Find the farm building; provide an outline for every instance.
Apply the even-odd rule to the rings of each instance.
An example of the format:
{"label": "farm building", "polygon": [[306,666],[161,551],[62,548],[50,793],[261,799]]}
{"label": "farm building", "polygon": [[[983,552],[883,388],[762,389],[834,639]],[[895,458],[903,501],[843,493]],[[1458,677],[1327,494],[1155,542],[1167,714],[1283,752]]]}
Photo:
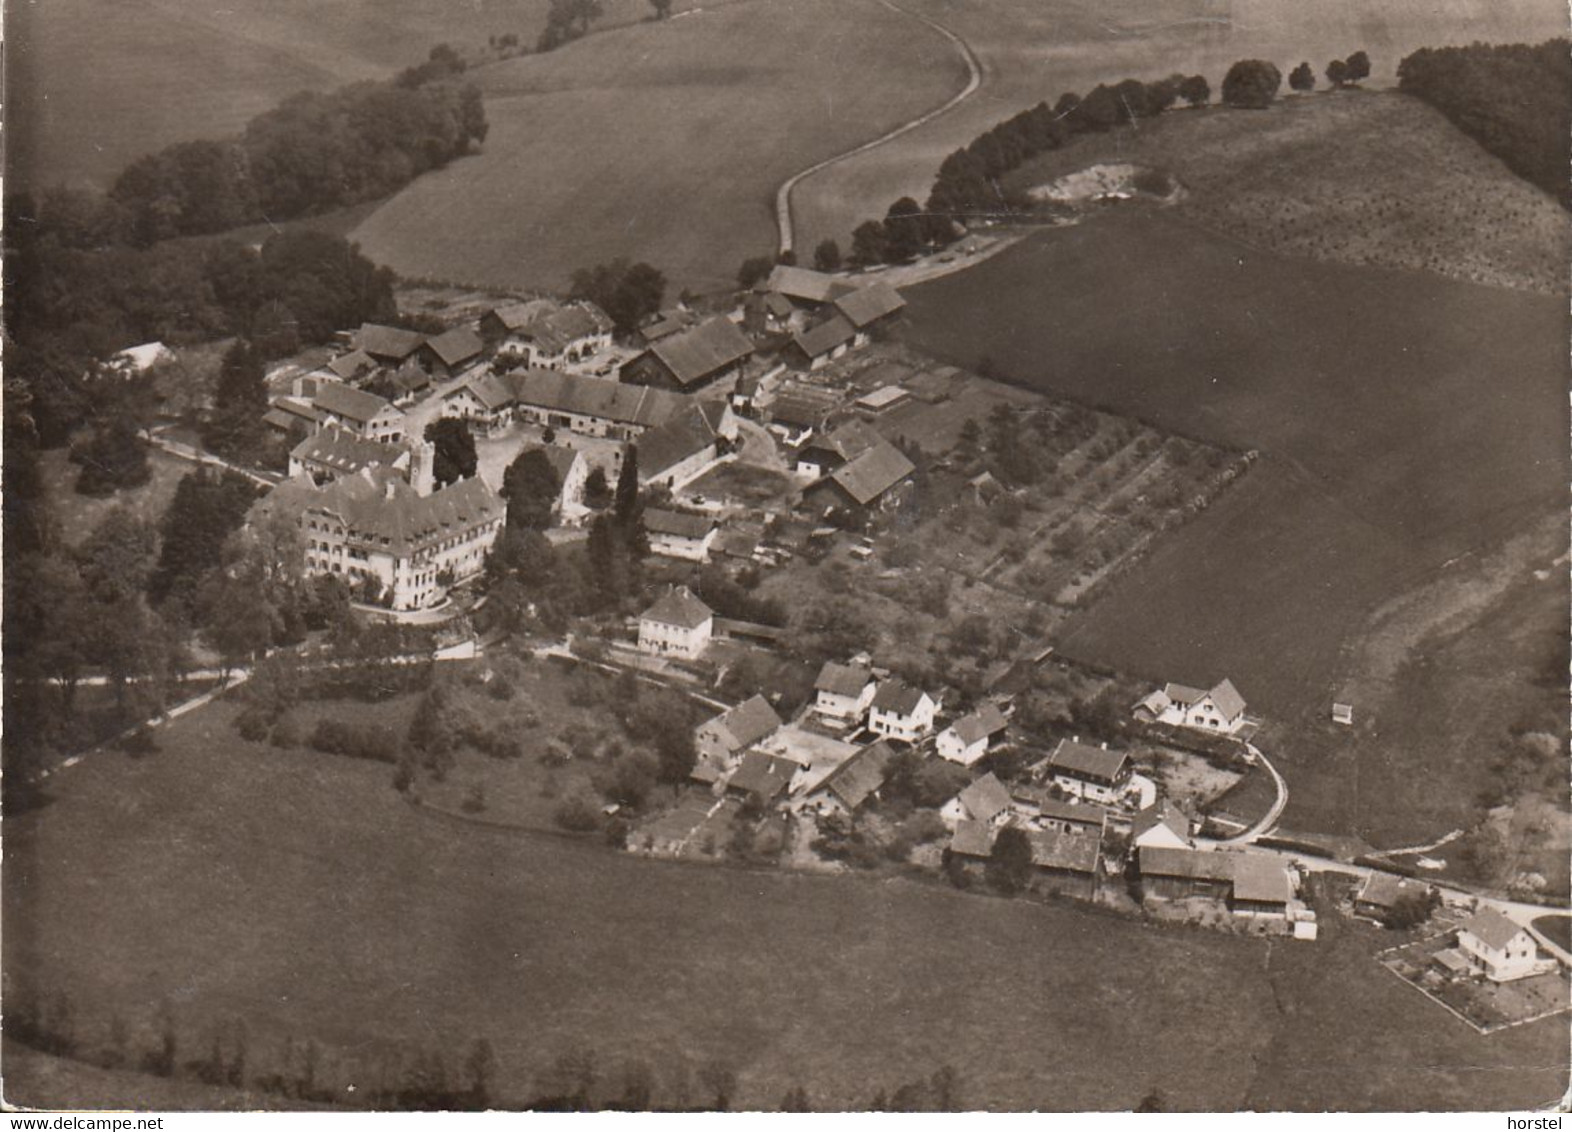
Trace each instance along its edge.
{"label": "farm building", "polygon": [[772,736],[782,725],[781,719],[763,695],[755,696],[700,725],[695,731],[695,743],[700,758],[730,766],[743,751]]}
{"label": "farm building", "polygon": [[1061,740],[1047,761],[1047,772],[1053,782],[1075,798],[1108,804],[1119,802],[1129,785],[1133,771],[1127,753],[1087,745],[1071,740]]}
{"label": "farm building", "polygon": [[1012,809],[1029,827],[1073,833],[1087,833],[1104,830],[1109,811],[1094,804],[1068,802],[1049,796],[1047,791],[1033,786],[1017,786],[1012,789]]}
{"label": "farm building", "polygon": [[793,470],[797,475],[817,479],[841,467],[859,455],[885,442],[884,437],[871,425],[860,419],[853,419],[843,423],[824,435],[814,438],[801,445],[797,451]]}
{"label": "farm building", "polygon": [[1196,896],[1225,898],[1232,892],[1233,882],[1232,854],[1175,848],[1147,847],[1137,851],[1136,858],[1144,896],[1168,899],[1180,899]]}
{"label": "farm building", "polygon": [[822,816],[831,814],[850,815],[855,813],[871,798],[875,797],[884,783],[889,764],[895,754],[894,749],[881,740],[860,749],[839,765],[805,796],[804,805]]}
{"label": "farm building", "polygon": [[970,767],[986,755],[991,745],[1003,737],[1008,722],[995,704],[987,703],[976,711],[957,720],[942,732],[937,737],[937,753],[946,760]]}
{"label": "farm building", "polygon": [[1101,827],[1094,832],[1066,832],[1058,830],[1032,830],[1027,833],[1036,874],[1031,886],[1039,890],[1089,900],[1095,899],[1097,884],[1096,876],[1101,846]]}
{"label": "farm building", "polygon": [[364,322],[352,336],[354,349],[365,355],[379,366],[396,367],[412,360],[416,360],[427,340],[422,333],[401,328]]}
{"label": "farm building", "polygon": [[633,440],[668,421],[692,403],[688,398],[662,390],[625,385],[613,381],[536,368],[506,375],[514,390],[514,417],[546,428],[564,429],[587,436]]}
{"label": "farm building", "polygon": [[335,427],[349,431],[365,439],[397,444],[404,439],[407,426],[404,413],[382,397],[338,383],[326,383],[318,388],[313,404],[319,427]]}
{"label": "farm building", "polygon": [[912,743],[932,729],[938,703],[924,691],[912,687],[899,678],[892,678],[880,684],[870,704],[868,727],[883,736]]}
{"label": "farm building", "polygon": [[[771,429],[790,447],[800,448],[809,442],[810,438],[823,427],[827,417],[834,410],[836,402],[833,396],[824,391],[797,385],[789,385],[779,391],[768,405],[767,413]],[[816,478],[819,473],[817,469],[805,472],[798,468],[800,474],[808,474]]]}
{"label": "farm building", "polygon": [[1372,871],[1354,898],[1354,910],[1356,914],[1383,921],[1402,900],[1427,900],[1432,889],[1422,882],[1378,871]]}
{"label": "farm building", "polygon": [[886,325],[895,320],[907,304],[894,288],[880,280],[837,296],[831,301],[837,312],[853,326],[857,335],[857,345],[863,345],[874,328]]}
{"label": "farm building", "polygon": [[1184,727],[1231,735],[1237,733],[1246,721],[1244,700],[1230,680],[1225,679],[1209,690],[1171,683],[1147,696],[1136,707],[1136,717],[1173,726]]}
{"label": "farm building", "polygon": [[1294,882],[1288,866],[1277,856],[1261,853],[1230,853],[1233,883],[1228,906],[1237,914],[1258,917],[1286,917],[1294,894]]}
{"label": "farm building", "polygon": [[871,670],[858,665],[844,665],[827,661],[821,669],[815,682],[815,695],[814,710],[820,714],[840,721],[859,722],[867,712],[875,694],[876,686]]}
{"label": "farm building", "polygon": [[589,461],[581,451],[558,444],[540,445],[557,477],[559,488],[552,510],[553,515],[561,522],[570,525],[577,522],[586,512],[583,502],[584,493],[590,473]]}
{"label": "farm building", "polygon": [[971,782],[940,809],[940,816],[947,828],[954,830],[961,822],[980,822],[997,827],[1008,821],[1013,814],[1013,804],[1010,792],[997,777],[990,773]]}
{"label": "farm building", "polygon": [[1538,958],[1536,942],[1528,931],[1494,909],[1484,909],[1459,926],[1457,933],[1457,950],[1468,964],[1471,971],[1495,982],[1508,982],[1537,973],[1543,967]]}
{"label": "farm building", "polygon": [[882,441],[804,489],[803,504],[816,513],[840,512],[857,517],[865,517],[875,511],[888,509],[900,499],[899,488],[908,481],[917,468],[894,444]]}
{"label": "farm building", "polygon": [[952,855],[975,860],[985,860],[990,857],[999,827],[989,822],[964,819],[956,822],[947,848]]}
{"label": "farm building", "polygon": [[877,415],[909,402],[910,398],[908,391],[896,385],[885,385],[857,398],[854,404],[858,409]]}
{"label": "farm building", "polygon": [[656,655],[695,659],[703,653],[713,638],[714,626],[714,613],[685,587],[679,586],[670,589],[653,605],[640,615],[638,646],[641,651]]}
{"label": "farm building", "polygon": [[318,428],[317,412],[313,403],[292,397],[281,396],[272,401],[269,408],[262,418],[265,425],[276,432],[287,436],[313,432]]}
{"label": "farm building", "polygon": [[399,611],[423,609],[440,603],[452,585],[479,575],[505,518],[505,504],[478,476],[457,482],[422,496],[398,471],[385,467],[369,467],[320,487],[306,479],[287,480],[257,504],[262,511],[292,516],[301,528],[306,573],[313,575],[331,573],[365,589],[364,597]]}
{"label": "farm building", "polygon": [[696,322],[696,315],[684,308],[679,307],[660,311],[638,330],[639,339],[646,344],[652,344],[690,327]]}
{"label": "farm building", "polygon": [[337,380],[345,382],[354,382],[366,376],[378,368],[378,363],[362,349],[353,349],[327,362],[324,368],[327,374]]}
{"label": "farm building", "polygon": [[479,323],[479,334],[496,354],[521,359],[529,366],[552,368],[579,361],[608,348],[612,342],[612,322],[599,307],[586,300],[563,305],[551,300],[539,299],[495,308],[483,315]]}
{"label": "farm building", "polygon": [[1190,815],[1170,800],[1165,799],[1138,812],[1132,821],[1131,844],[1136,847],[1190,848],[1193,844],[1191,839],[1193,824]]}
{"label": "farm building", "polygon": [[679,392],[692,392],[738,373],[753,351],[752,343],[739,327],[723,316],[716,316],[691,329],[679,332],[657,341],[622,366],[621,381]]}
{"label": "farm building", "polygon": [[750,334],[756,336],[793,332],[802,329],[807,315],[790,301],[786,295],[770,290],[767,282],[761,280],[743,300],[743,327]]}
{"label": "farm building", "polygon": [[705,472],[725,454],[738,435],[737,419],[728,405],[720,401],[690,405],[647,433],[637,442],[639,481],[641,486],[652,485],[677,488]]}
{"label": "farm building", "polygon": [[857,335],[855,327],[841,315],[836,314],[823,321],[799,331],[792,338],[788,353],[795,363],[808,369],[815,370],[842,356],[852,348]]}
{"label": "farm building", "polygon": [[485,345],[479,334],[468,326],[456,326],[426,341],[426,345],[430,352],[430,367],[432,373],[443,379],[450,379],[479,362],[485,352]]}
{"label": "farm building", "polygon": [[648,507],[643,514],[643,522],[651,552],[662,556],[706,563],[719,528],[714,517]]}
{"label": "farm building", "polygon": [[766,292],[782,296],[795,308],[810,312],[824,309],[839,295],[853,289],[846,281],[829,274],[791,265],[780,264],[775,267],[765,282]]}

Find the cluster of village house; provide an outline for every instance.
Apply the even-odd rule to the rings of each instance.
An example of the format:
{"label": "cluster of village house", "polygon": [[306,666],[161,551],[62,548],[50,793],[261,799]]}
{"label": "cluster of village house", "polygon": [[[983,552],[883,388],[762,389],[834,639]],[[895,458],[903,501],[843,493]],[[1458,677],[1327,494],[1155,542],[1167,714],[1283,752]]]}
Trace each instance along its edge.
{"label": "cluster of village house", "polygon": [[[785,447],[792,470],[805,481],[804,508],[822,518],[837,509],[865,515],[890,505],[915,468],[870,420],[911,394],[895,385],[876,388],[855,399],[856,414],[828,426],[838,401],[800,379],[861,346],[905,305],[895,290],[782,265],[744,297],[737,311],[702,319],[684,310],[661,312],[632,347],[614,342],[610,320],[592,304],[533,300],[489,310],[475,323],[432,336],[370,323],[344,336],[346,350],[271,399],[265,423],[300,439],[290,454],[289,477],[258,506],[290,515],[301,526],[306,571],[373,581],[392,610],[417,610],[440,602],[451,586],[479,573],[505,518],[505,502],[478,476],[435,489],[433,447],[411,428],[411,410],[436,395],[440,416],[464,419],[483,437],[503,433],[516,424],[535,425],[561,485],[556,511],[564,523],[580,517],[589,466],[582,448],[548,441],[554,433],[638,445],[640,484],[678,487],[710,469],[738,439],[739,416],[758,418]],[[1109,833],[1123,833],[1129,864],[1147,901],[1210,898],[1239,917],[1276,922],[1296,936],[1315,938],[1314,914],[1297,899],[1297,872],[1272,853],[1218,850],[1199,840],[1197,820],[1136,773],[1127,753],[1066,739],[1030,768],[1027,782],[1007,785],[985,767],[1010,728],[1007,710],[991,703],[939,727],[939,701],[860,660],[825,664],[803,716],[789,724],[759,695],[700,725],[695,780],[719,798],[737,797],[811,816],[853,815],[878,796],[898,748],[909,746],[981,773],[940,809],[952,857],[976,864],[990,858],[999,830],[1012,825],[1027,833],[1039,888],[1092,900],[1101,880],[1126,870],[1104,852]],[[1488,907],[1469,918],[1433,960],[1447,974],[1509,982],[1550,968],[1529,931]],[[1231,736],[1249,735],[1244,699],[1226,679],[1210,689],[1169,683],[1134,705],[1137,720]],[[717,618],[697,597],[676,586],[639,617],[638,649],[680,662],[700,658],[716,635]],[[704,562],[713,550],[720,522],[703,510],[649,509],[645,521],[654,553]],[[1354,898],[1355,912],[1380,919],[1400,901],[1430,891],[1421,883],[1374,871]],[[644,830],[644,849],[678,853],[712,807],[685,804]],[[172,356],[152,343],[120,352],[109,365],[140,373]],[[615,472],[623,449],[612,447],[610,471]],[[363,388],[376,381],[392,398]]]}
{"label": "cluster of village house", "polygon": [[[743,297],[734,311],[703,318],[683,309],[661,312],[631,345],[615,341],[610,320],[593,303],[540,299],[501,306],[436,336],[370,323],[343,335],[343,352],[273,395],[264,420],[272,429],[299,438],[290,455],[288,480],[260,506],[295,517],[304,533],[307,571],[339,574],[378,593],[380,603],[395,611],[421,610],[442,602],[451,587],[477,574],[505,519],[504,503],[479,476],[436,489],[432,475],[433,453],[418,424],[438,417],[463,419],[483,438],[527,427],[558,474],[557,519],[567,525],[580,520],[594,451],[609,478],[618,475],[626,446],[636,446],[639,484],[679,489],[713,467],[739,444],[739,417],[757,418],[786,449],[795,472],[805,480],[802,507],[822,517],[836,509],[863,516],[890,505],[915,469],[899,449],[862,418],[828,429],[835,402],[801,379],[866,342],[905,305],[892,287],[783,266]],[[706,561],[721,523],[701,508],[653,508],[645,517],[654,553]],[[889,389],[860,398],[857,408],[872,416],[904,398],[904,391]]]}

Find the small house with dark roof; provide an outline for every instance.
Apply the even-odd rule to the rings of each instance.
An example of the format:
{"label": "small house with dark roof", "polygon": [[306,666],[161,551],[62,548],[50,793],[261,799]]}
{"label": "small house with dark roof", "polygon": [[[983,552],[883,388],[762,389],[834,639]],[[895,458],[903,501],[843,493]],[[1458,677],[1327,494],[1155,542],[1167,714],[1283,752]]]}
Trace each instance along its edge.
{"label": "small house with dark roof", "polygon": [[816,679],[814,709],[820,715],[845,723],[859,723],[867,713],[877,688],[872,672],[864,666],[825,662]]}
{"label": "small house with dark roof", "polygon": [[1101,832],[1107,824],[1108,811],[1100,805],[1071,802],[1052,797],[1044,788],[1031,786],[1017,786],[1012,789],[1012,803],[1016,814],[1032,827],[1069,833]]}
{"label": "small house with dark roof", "polygon": [[354,349],[328,361],[324,368],[332,377],[345,382],[354,382],[366,376],[378,367],[377,362],[362,349]]}
{"label": "small house with dark roof", "polygon": [[1468,964],[1471,971],[1494,982],[1507,982],[1533,975],[1541,969],[1536,941],[1528,931],[1491,907],[1477,912],[1457,929],[1457,950]]}
{"label": "small house with dark roof", "polygon": [[747,799],[755,799],[760,805],[768,806],[785,794],[798,768],[798,764],[789,759],[757,750],[751,750],[742,756],[738,765],[725,784],[726,792]]}
{"label": "small house with dark roof", "polygon": [[657,602],[639,616],[639,650],[655,655],[692,659],[698,658],[710,644],[714,631],[714,612],[684,586],[669,588]]}
{"label": "small house with dark roof", "polygon": [[582,451],[559,444],[539,445],[556,475],[559,486],[556,500],[553,506],[553,515],[564,525],[574,525],[588,512],[583,503],[584,494],[590,472],[589,462]]}
{"label": "small house with dark roof", "polygon": [[343,384],[330,382],[319,385],[313,403],[319,427],[340,427],[365,439],[397,444],[405,438],[407,427],[405,414],[384,398]]}
{"label": "small house with dark roof", "polygon": [[1384,920],[1402,900],[1427,900],[1432,890],[1428,885],[1418,881],[1373,869],[1354,898],[1353,905],[1356,914],[1378,920]]}
{"label": "small house with dark roof", "polygon": [[771,272],[765,283],[766,292],[782,296],[794,306],[807,311],[817,311],[829,306],[836,297],[852,289],[845,280],[829,274],[793,265],[779,264]]}
{"label": "small house with dark roof", "polygon": [[719,528],[714,516],[688,513],[659,508],[647,508],[643,513],[643,523],[651,552],[661,556],[699,562],[707,562]]}
{"label": "small house with dark roof", "polygon": [[957,720],[939,734],[936,745],[937,753],[944,759],[970,768],[986,755],[992,745],[1003,737],[1009,724],[997,705],[990,702],[983,705],[977,710]]}
{"label": "small house with dark roof", "polygon": [[1229,854],[1232,872],[1232,886],[1229,898],[1229,908],[1237,914],[1261,918],[1286,918],[1294,893],[1294,883],[1287,864],[1274,854],[1244,852]]}
{"label": "small house with dark roof", "polygon": [[612,341],[613,323],[595,303],[581,300],[563,305],[545,298],[509,304],[492,309],[481,317],[478,326],[480,337],[499,355],[516,358],[536,367],[555,368],[580,361],[608,348]]}
{"label": "small house with dark roof", "polygon": [[1178,727],[1184,727],[1229,735],[1236,734],[1246,722],[1246,703],[1230,680],[1226,678],[1210,689],[1201,689],[1173,682],[1145,697],[1135,708],[1136,718]]}
{"label": "small house with dark roof", "polygon": [[868,725],[871,730],[882,736],[914,743],[932,730],[938,702],[922,690],[915,688],[898,678],[890,678],[879,685],[870,704]]}
{"label": "small house with dark roof", "polygon": [[660,339],[622,366],[621,381],[680,392],[693,392],[739,373],[754,350],[752,342],[740,328],[724,316],[716,316],[697,326]]}
{"label": "small house with dark roof", "polygon": [[1097,871],[1100,855],[1102,830],[1099,826],[1095,831],[1075,832],[1041,829],[1027,831],[1035,874],[1030,886],[1037,890],[1090,901],[1096,897]]}
{"label": "small house with dark roof", "polygon": [[836,470],[865,452],[885,442],[884,437],[872,425],[860,419],[855,418],[838,425],[833,429],[801,444],[796,452],[793,471],[799,476],[816,480]]}
{"label": "small house with dark roof", "polygon": [[1013,804],[1010,792],[994,774],[988,773],[970,783],[940,809],[940,816],[947,828],[954,829],[961,823],[969,821],[985,823],[996,827],[1005,824],[1013,816]]}
{"label": "small house with dark roof", "polygon": [[1127,753],[1088,745],[1072,740],[1061,740],[1047,760],[1047,773],[1051,780],[1070,795],[1079,799],[1106,804],[1117,803],[1130,785],[1133,769]]}
{"label": "small house with dark roof", "polygon": [[894,506],[900,499],[899,488],[908,481],[917,469],[910,459],[893,444],[881,438],[879,442],[803,490],[804,505],[822,514],[838,511],[860,517]]}
{"label": "small house with dark roof", "polygon": [[278,433],[288,436],[315,431],[318,427],[317,411],[313,403],[293,397],[277,397],[263,417],[263,423]]}
{"label": "small house with dark roof", "polygon": [[854,814],[871,798],[875,797],[884,784],[889,765],[895,755],[895,750],[882,740],[862,748],[845,760],[810,790],[803,800],[805,806],[821,815],[838,814],[848,816]]}
{"label": "small house with dark roof", "polygon": [[695,732],[695,742],[700,758],[727,766],[733,765],[743,751],[774,735],[783,724],[779,716],[763,695],[756,695],[701,724]]}

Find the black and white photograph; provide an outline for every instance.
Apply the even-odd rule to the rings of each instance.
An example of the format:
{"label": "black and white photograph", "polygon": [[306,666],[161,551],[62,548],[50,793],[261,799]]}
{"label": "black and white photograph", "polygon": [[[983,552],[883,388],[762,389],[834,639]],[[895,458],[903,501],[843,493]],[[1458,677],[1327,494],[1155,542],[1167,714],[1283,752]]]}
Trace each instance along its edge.
{"label": "black and white photograph", "polygon": [[1488,1128],[1565,1112],[1572,1073],[1572,441],[1572,30],[1566,0],[3,0],[3,815],[0,819],[0,1085],[5,1113],[203,1114],[784,1113],[1300,1114],[1477,1113]]}

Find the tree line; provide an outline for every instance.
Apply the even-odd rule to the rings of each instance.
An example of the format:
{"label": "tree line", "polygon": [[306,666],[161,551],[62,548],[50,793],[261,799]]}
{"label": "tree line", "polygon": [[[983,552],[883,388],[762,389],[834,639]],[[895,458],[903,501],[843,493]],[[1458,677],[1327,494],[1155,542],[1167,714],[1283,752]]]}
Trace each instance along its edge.
{"label": "tree line", "polygon": [[488,128],[478,87],[454,81],[465,65],[444,45],[435,48],[429,61],[389,82],[360,82],[328,92],[301,92],[251,120],[237,138],[180,142],[131,162],[113,183],[108,195],[111,221],[126,241],[143,246],[172,237],[215,233],[266,220],[275,223],[387,196],[423,173],[442,166],[484,141]]}
{"label": "tree line", "polygon": [[1572,49],[1572,41],[1562,37],[1537,45],[1493,45],[1478,43],[1465,47],[1423,48],[1405,57],[1398,66],[1399,89],[1432,105],[1460,129],[1522,177],[1556,197],[1563,207],[1572,208],[1572,186],[1567,175],[1572,159]]}
{"label": "tree line", "polygon": [[[1041,154],[1063,147],[1082,135],[1104,133],[1157,115],[1181,103],[1193,108],[1208,106],[1214,95],[1206,76],[1174,74],[1152,82],[1129,78],[1114,84],[1100,84],[1083,96],[1067,91],[1051,105],[1045,100],[999,123],[944,158],[925,203],[906,196],[893,203],[882,220],[866,220],[854,230],[848,259],[853,266],[905,262],[927,248],[943,247],[958,237],[961,225],[973,219],[1030,212],[1031,202],[1024,194],[1003,184],[1006,176]],[[1235,62],[1226,74],[1220,93],[1223,104],[1238,110],[1268,107],[1280,91],[1283,76],[1274,64],[1257,58]],[[1362,51],[1328,65],[1327,76],[1336,88],[1354,84],[1369,74],[1369,57]],[[835,270],[841,262],[840,248],[827,240],[816,249],[815,264],[822,270]],[[1313,89],[1315,78],[1306,62],[1294,71],[1294,90]]]}

